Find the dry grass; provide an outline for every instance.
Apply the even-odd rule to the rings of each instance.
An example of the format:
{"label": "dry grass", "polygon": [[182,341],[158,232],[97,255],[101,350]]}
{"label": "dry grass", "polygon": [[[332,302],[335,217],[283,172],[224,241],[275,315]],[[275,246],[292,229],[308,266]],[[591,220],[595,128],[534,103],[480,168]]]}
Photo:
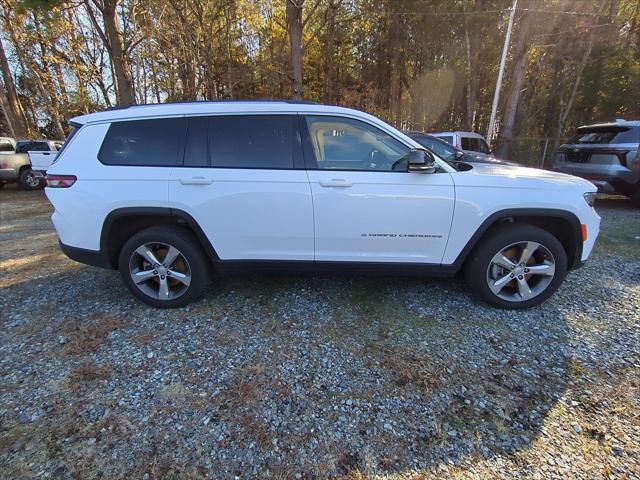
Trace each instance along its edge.
{"label": "dry grass", "polygon": [[98,380],[104,380],[109,378],[113,375],[113,370],[110,366],[104,365],[99,365],[89,362],[85,362],[78,366],[78,367],[71,371],[68,378],[71,385],[76,385]]}
{"label": "dry grass", "polygon": [[264,366],[260,363],[254,364],[246,364],[238,368],[234,377],[227,390],[227,399],[236,405],[241,405],[249,403],[262,396],[267,380],[264,374],[265,370]]}
{"label": "dry grass", "polygon": [[63,327],[63,331],[67,339],[66,343],[62,349],[62,353],[66,355],[81,355],[90,353],[99,349],[107,340],[109,333],[123,326],[125,322],[123,318],[110,315],[97,315],[89,319],[77,319],[67,323]]}
{"label": "dry grass", "polygon": [[150,331],[144,331],[136,334],[132,337],[132,341],[137,344],[140,345],[149,345],[153,342],[155,338],[154,334]]}
{"label": "dry grass", "polygon": [[262,447],[268,447],[271,443],[274,437],[273,433],[269,429],[267,424],[253,413],[249,413],[242,416],[239,422],[246,434],[257,441]]}

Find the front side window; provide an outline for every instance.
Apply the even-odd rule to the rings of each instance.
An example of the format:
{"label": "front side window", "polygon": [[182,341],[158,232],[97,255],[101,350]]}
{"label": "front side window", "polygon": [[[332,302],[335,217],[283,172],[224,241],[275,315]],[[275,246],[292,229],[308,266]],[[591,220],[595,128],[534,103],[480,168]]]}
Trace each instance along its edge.
{"label": "front side window", "polygon": [[411,149],[381,130],[364,122],[348,118],[324,116],[306,116],[311,145],[316,159],[318,169],[329,170],[399,171],[406,171],[408,154]]}
{"label": "front side window", "polygon": [[179,147],[184,134],[184,118],[164,118],[162,119],[138,120],[112,122],[98,154],[98,160],[107,165],[150,166],[176,166]]}
{"label": "front side window", "polygon": [[14,145],[9,142],[0,142],[0,152],[10,152],[14,151]]}

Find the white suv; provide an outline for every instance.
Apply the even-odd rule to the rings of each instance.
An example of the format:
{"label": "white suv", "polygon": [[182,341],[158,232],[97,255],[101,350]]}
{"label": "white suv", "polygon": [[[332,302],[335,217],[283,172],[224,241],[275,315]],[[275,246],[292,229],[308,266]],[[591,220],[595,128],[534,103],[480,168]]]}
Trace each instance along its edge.
{"label": "white suv", "polygon": [[541,303],[557,289],[568,270],[578,268],[589,256],[599,231],[600,218],[592,207],[596,188],[586,180],[562,174],[514,166],[447,163],[404,134],[371,115],[345,108],[293,102],[199,102],[125,107],[77,117],[70,122],[76,129],[48,172],[47,196],[56,209],[52,217],[64,252],[71,258],[95,266],[119,269],[126,286],[143,302],[158,307],[181,307],[199,296],[207,285],[211,271],[306,268],[320,270],[449,276],[463,270],[473,291],[490,304],[508,308],[525,308]]}

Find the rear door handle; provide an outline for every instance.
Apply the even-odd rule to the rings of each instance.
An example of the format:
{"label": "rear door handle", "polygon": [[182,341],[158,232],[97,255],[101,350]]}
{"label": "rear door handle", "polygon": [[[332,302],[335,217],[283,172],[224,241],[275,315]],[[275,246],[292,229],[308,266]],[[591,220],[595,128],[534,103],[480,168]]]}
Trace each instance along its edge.
{"label": "rear door handle", "polygon": [[349,187],[353,186],[354,182],[352,181],[347,180],[343,179],[333,179],[331,180],[323,180],[319,181],[319,184],[323,187]]}
{"label": "rear door handle", "polygon": [[213,180],[208,178],[203,177],[199,177],[195,177],[187,178],[183,178],[179,180],[180,183],[184,185],[208,185],[213,183]]}

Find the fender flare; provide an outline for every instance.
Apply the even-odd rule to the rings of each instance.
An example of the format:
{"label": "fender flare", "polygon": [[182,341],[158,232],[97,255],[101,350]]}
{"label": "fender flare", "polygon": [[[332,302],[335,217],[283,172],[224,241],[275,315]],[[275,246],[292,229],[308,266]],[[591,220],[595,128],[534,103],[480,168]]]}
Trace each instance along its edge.
{"label": "fender flare", "polygon": [[521,217],[543,217],[556,218],[568,221],[572,228],[571,238],[575,240],[575,250],[573,258],[568,258],[569,269],[577,268],[581,265],[582,245],[581,223],[576,215],[566,210],[546,208],[518,208],[516,209],[506,209],[495,212],[485,219],[480,226],[468,241],[456,258],[453,264],[457,269],[461,268],[468,256],[489,229],[502,220]]}
{"label": "fender flare", "polygon": [[191,215],[184,211],[179,209],[164,207],[126,207],[113,210],[105,217],[102,228],[100,238],[100,251],[109,254],[109,238],[114,224],[119,218],[126,217],[171,217],[176,219],[176,223],[181,224],[186,224],[194,233],[197,239],[209,257],[211,261],[215,263],[219,261],[219,257],[213,246],[198,223]]}

